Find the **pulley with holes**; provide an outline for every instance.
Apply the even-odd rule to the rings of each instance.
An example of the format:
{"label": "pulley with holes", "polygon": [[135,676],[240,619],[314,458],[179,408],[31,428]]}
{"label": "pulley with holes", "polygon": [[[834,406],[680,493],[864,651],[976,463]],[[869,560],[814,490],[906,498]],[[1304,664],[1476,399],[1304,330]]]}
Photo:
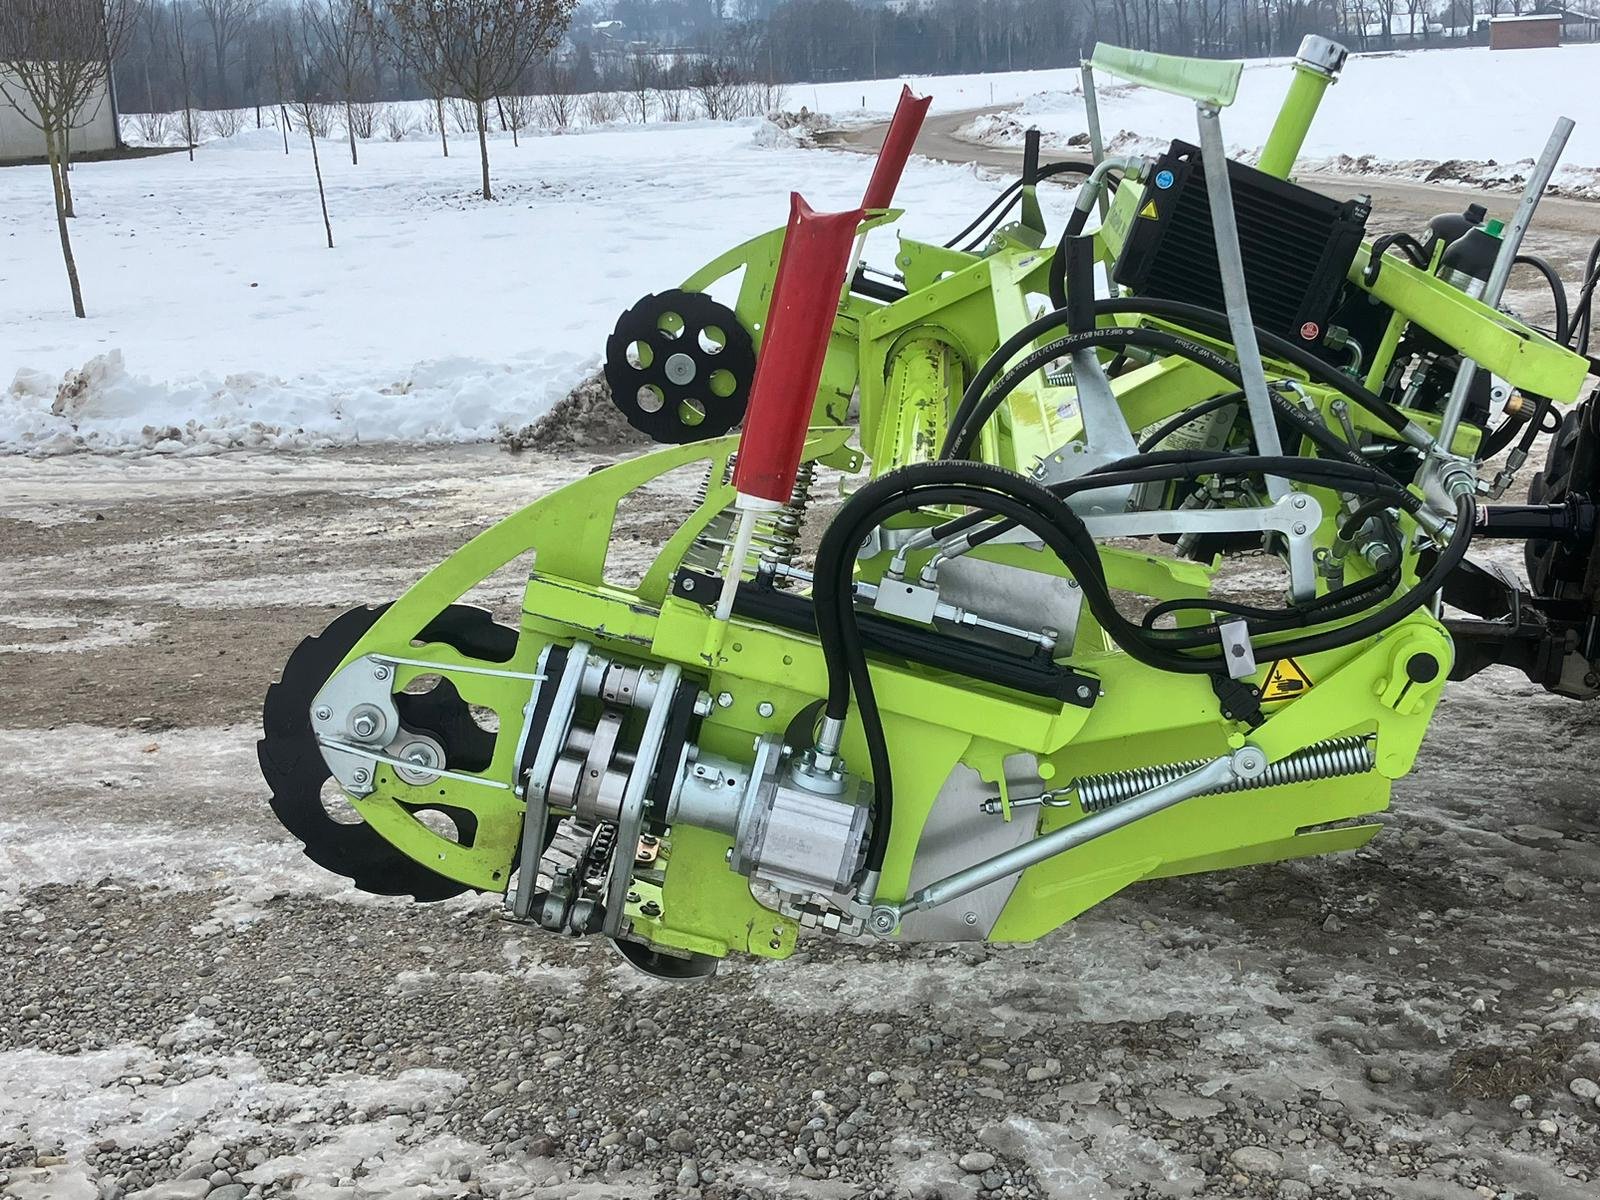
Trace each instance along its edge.
{"label": "pulley with holes", "polygon": [[606,345],[605,374],[615,404],[630,424],[658,443],[681,444],[724,435],[743,420],[755,367],[755,350],[751,337],[732,310],[701,293],[673,290],[646,296],[621,316]]}

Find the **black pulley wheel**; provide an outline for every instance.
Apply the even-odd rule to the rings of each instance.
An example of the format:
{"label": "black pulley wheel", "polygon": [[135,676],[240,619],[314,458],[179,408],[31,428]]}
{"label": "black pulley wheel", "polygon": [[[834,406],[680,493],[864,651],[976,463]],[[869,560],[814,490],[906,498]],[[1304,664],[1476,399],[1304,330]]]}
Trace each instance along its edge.
{"label": "black pulley wheel", "polygon": [[673,290],[646,296],[621,316],[606,345],[605,374],[615,406],[632,426],[658,443],[681,444],[722,436],[739,424],[745,413],[757,358],[752,340],[733,311],[702,293]]}
{"label": "black pulley wheel", "polygon": [[[1600,500],[1600,403],[1591,397],[1563,415],[1548,446],[1546,461],[1530,482],[1529,502],[1533,504],[1561,504],[1575,499]],[[1581,597],[1594,549],[1592,537],[1581,542],[1529,540],[1524,549],[1526,570],[1535,595],[1547,598],[1576,598]]]}
{"label": "black pulley wheel", "polygon": [[[272,793],[270,803],[277,818],[302,843],[306,856],[325,869],[349,879],[359,890],[382,895],[409,895],[419,901],[438,901],[472,890],[468,886],[435,873],[401,852],[364,822],[334,815],[324,798],[332,777],[312,730],[310,709],[314,698],[349,651],[386,610],[384,606],[356,608],[339,615],[320,635],[303,640],[286,662],[279,681],[269,688],[263,709],[263,736],[258,743],[258,762]],[[448,769],[471,771],[486,769],[493,755],[495,735],[481,728],[452,684],[444,678],[428,693],[399,693],[393,699],[405,727],[430,734],[441,744]],[[505,662],[514,651],[518,632],[495,623],[485,610],[455,604],[439,615],[418,636],[424,641],[445,643],[470,656]],[[473,813],[453,806],[418,805],[410,811],[436,813],[454,826],[457,840],[470,845],[477,829]]]}

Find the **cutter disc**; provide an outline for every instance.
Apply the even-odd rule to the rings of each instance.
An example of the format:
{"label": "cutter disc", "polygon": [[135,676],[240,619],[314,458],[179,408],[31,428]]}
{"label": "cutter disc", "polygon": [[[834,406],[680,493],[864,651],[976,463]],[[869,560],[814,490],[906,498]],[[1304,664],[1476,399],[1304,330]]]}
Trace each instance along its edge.
{"label": "cutter disc", "polygon": [[631,425],[658,443],[681,444],[721,436],[739,424],[745,412],[757,359],[752,339],[732,310],[701,293],[673,290],[646,296],[621,316],[606,345],[605,374],[614,403]]}
{"label": "cutter disc", "polygon": [[[324,787],[332,777],[311,728],[311,703],[343,658],[383,613],[387,606],[353,608],[337,617],[321,634],[302,641],[285,664],[279,681],[269,688],[263,710],[263,736],[258,743],[258,762],[272,793],[270,803],[280,822],[302,843],[306,856],[323,868],[350,879],[360,890],[382,895],[409,895],[419,901],[444,900],[472,889],[436,873],[401,852],[365,823],[336,820],[323,802]],[[433,690],[421,694],[399,693],[394,698],[402,722],[409,728],[432,735],[444,747],[446,767],[467,771],[483,770],[491,760],[496,736],[478,726],[453,684],[444,678]],[[419,636],[422,640],[446,644],[469,656],[504,662],[515,650],[517,631],[495,624],[486,610],[454,604],[437,616]],[[451,821],[462,844],[470,844],[477,830],[473,813],[450,805],[417,805],[410,812],[438,812]]]}

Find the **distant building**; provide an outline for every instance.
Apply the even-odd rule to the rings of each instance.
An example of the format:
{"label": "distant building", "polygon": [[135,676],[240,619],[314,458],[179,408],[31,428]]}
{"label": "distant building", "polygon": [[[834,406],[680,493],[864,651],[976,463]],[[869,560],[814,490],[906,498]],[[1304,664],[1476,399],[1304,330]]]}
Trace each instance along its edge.
{"label": "distant building", "polygon": [[1488,22],[1491,49],[1555,47],[1561,43],[1564,16],[1561,11],[1543,13],[1491,17]]}
{"label": "distant building", "polygon": [[[43,133],[28,119],[36,116],[20,84],[0,68],[0,84],[5,88],[0,100],[0,163],[13,162],[44,158],[47,152]],[[122,145],[114,95],[109,88],[80,111],[80,125],[72,130],[69,141],[73,154],[114,150]],[[26,117],[6,100],[6,96],[29,109]]]}

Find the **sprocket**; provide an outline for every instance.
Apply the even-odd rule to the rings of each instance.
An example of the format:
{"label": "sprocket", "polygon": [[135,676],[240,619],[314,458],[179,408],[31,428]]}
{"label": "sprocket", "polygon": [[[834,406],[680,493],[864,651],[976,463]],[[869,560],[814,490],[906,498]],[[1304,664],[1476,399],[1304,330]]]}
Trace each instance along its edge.
{"label": "sprocket", "polygon": [[[302,641],[286,662],[279,681],[268,689],[263,712],[263,736],[258,743],[258,761],[272,792],[271,807],[282,824],[302,843],[306,856],[323,868],[350,879],[361,890],[380,895],[409,895],[422,902],[446,899],[470,890],[409,858],[363,822],[337,821],[322,798],[331,775],[311,726],[311,702],[345,656],[386,610],[386,606],[353,608],[337,617],[321,634]],[[454,686],[446,679],[424,694],[399,693],[393,699],[406,727],[431,734],[443,746],[448,768],[469,771],[485,769],[493,753],[494,735],[480,728]],[[451,605],[420,633],[421,640],[447,644],[466,654],[502,662],[514,652],[517,631],[496,624],[485,610],[465,605]],[[412,811],[437,811],[455,825],[458,838],[469,845],[476,830],[472,814],[456,807],[420,806]]]}

